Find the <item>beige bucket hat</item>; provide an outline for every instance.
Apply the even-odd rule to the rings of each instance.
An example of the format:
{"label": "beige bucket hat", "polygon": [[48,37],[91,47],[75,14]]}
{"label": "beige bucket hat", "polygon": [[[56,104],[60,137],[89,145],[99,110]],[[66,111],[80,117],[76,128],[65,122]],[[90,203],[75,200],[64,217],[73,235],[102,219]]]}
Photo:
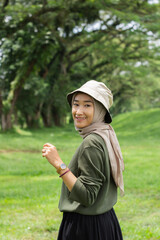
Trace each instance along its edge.
{"label": "beige bucket hat", "polygon": [[82,92],[87,94],[89,95],[99,102],[105,107],[107,111],[106,110],[105,122],[110,123],[112,122],[112,120],[111,116],[109,112],[109,110],[113,103],[113,96],[111,91],[109,88],[108,89],[104,83],[93,80],[89,80],[91,81],[88,81],[83,85],[79,88],[73,91],[72,92],[67,94],[67,99],[71,107],[72,103],[72,98],[74,94],[74,93],[78,92]]}

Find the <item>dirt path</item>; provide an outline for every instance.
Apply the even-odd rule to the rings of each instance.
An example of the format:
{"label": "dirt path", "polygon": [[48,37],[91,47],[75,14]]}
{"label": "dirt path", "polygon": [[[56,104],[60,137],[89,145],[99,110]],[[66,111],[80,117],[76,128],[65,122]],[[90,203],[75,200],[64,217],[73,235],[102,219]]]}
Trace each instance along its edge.
{"label": "dirt path", "polygon": [[27,153],[40,153],[40,151],[38,150],[21,150],[9,149],[5,150],[1,149],[0,152],[0,154],[9,153],[19,152],[24,153],[22,152]]}

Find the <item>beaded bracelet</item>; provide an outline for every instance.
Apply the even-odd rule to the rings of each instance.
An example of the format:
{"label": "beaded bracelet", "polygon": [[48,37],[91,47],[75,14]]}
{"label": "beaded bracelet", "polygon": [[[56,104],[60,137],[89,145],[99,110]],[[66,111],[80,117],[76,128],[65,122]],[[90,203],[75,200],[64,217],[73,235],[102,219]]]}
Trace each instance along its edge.
{"label": "beaded bracelet", "polygon": [[61,177],[66,174],[66,173],[70,171],[70,169],[68,169],[68,170],[59,176],[60,177]]}

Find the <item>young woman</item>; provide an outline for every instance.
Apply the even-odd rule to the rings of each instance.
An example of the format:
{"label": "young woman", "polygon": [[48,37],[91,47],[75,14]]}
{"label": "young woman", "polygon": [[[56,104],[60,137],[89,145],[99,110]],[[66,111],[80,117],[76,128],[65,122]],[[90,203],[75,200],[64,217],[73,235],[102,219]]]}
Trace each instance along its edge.
{"label": "young woman", "polygon": [[123,240],[122,235],[118,220],[112,207],[117,203],[117,188],[119,186],[122,196],[124,192],[124,188],[122,172],[124,169],[124,164],[119,144],[114,131],[110,124],[112,120],[109,111],[113,101],[113,97],[111,92],[103,83],[92,80],[87,82],[78,89],[68,94],[67,99],[72,108],[72,112],[75,128],[83,138],[83,142],[81,144],[67,167],[60,157],[56,149],[56,147],[48,143],[44,144],[42,151],[42,155],[56,168],[57,172],[63,181],[59,206],[60,211],[63,212],[63,219],[59,231],[58,240]]}

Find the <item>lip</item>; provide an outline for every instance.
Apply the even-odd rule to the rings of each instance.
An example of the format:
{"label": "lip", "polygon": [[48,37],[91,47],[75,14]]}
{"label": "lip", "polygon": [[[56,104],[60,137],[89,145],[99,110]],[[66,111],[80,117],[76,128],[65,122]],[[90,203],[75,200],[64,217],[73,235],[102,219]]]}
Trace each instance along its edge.
{"label": "lip", "polygon": [[77,122],[81,122],[87,119],[85,118],[87,117],[77,117],[76,115],[75,119]]}

